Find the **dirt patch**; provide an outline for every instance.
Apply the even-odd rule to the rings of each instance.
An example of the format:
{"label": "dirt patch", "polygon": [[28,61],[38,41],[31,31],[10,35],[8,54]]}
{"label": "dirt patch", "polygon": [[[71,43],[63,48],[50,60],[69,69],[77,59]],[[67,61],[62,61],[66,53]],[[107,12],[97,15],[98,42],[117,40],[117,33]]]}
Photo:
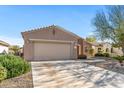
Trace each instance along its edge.
{"label": "dirt patch", "polygon": [[30,72],[27,73],[22,75],[18,77],[13,78],[5,80],[1,82],[0,83],[0,88],[33,88],[33,84],[32,73]]}

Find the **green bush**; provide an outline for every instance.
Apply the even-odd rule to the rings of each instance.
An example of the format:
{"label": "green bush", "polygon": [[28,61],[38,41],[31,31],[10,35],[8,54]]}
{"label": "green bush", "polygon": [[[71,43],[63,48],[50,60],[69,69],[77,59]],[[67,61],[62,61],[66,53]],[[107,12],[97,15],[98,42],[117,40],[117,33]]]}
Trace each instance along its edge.
{"label": "green bush", "polygon": [[79,54],[78,59],[87,59],[87,56],[85,55],[80,55]]}
{"label": "green bush", "polygon": [[7,78],[7,71],[5,67],[3,67],[0,63],[0,81],[1,81]]}
{"label": "green bush", "polygon": [[117,57],[112,57],[115,59],[119,61],[119,62],[123,62],[124,61],[124,57],[122,56],[115,56]]}
{"label": "green bush", "polygon": [[30,70],[30,64],[25,61],[21,58],[17,56],[11,55],[0,55],[0,62],[4,68],[5,67],[7,70],[7,78],[10,78],[18,76],[27,72]]}
{"label": "green bush", "polygon": [[98,57],[102,57],[105,56],[101,53],[96,53],[95,56]]}
{"label": "green bush", "polygon": [[98,57],[110,57],[109,53],[96,53],[95,56]]}
{"label": "green bush", "polygon": [[109,53],[103,53],[103,56],[106,57],[110,57]]}
{"label": "green bush", "polygon": [[94,50],[95,49],[91,48],[89,49],[89,53],[92,57],[93,56]]}

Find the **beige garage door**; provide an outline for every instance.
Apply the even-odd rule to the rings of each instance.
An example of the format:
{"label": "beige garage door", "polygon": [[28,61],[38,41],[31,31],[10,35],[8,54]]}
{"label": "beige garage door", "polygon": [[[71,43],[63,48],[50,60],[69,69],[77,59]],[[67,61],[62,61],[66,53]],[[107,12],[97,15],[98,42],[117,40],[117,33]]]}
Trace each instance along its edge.
{"label": "beige garage door", "polygon": [[40,43],[35,43],[34,46],[34,59],[37,60],[53,60],[66,59],[70,59],[70,53],[71,55],[70,51],[71,53],[70,45],[72,44],[68,43],[55,43],[51,42],[53,43],[46,42],[48,43],[42,42]]}

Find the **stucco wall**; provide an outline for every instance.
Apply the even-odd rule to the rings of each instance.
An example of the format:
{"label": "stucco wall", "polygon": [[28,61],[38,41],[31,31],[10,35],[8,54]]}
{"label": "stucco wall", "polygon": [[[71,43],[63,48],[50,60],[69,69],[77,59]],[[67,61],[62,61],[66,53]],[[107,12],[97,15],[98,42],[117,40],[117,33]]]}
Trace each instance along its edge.
{"label": "stucco wall", "polygon": [[[29,40],[32,39],[39,39],[54,40],[69,41],[74,41],[72,42],[76,43],[78,39],[76,39],[78,38],[74,36],[67,33],[60,29],[53,27],[55,28],[40,29],[35,30],[30,32],[23,32],[22,35],[24,39],[24,58],[27,60],[33,60],[34,58],[33,59],[34,55],[34,40],[33,42]],[[71,47],[72,48],[71,51],[72,55],[72,59],[76,59],[77,57],[76,51],[77,52],[75,48],[74,50],[74,44],[72,44]]]}
{"label": "stucco wall", "polygon": [[78,42],[81,46],[81,55],[86,55],[88,58],[90,56],[89,51],[86,51],[86,47],[87,49],[92,48],[92,44],[89,43],[82,39],[79,39]]}
{"label": "stucco wall", "polygon": [[1,53],[5,50],[7,54],[8,52],[8,47],[0,45],[0,53]]}
{"label": "stucco wall", "polygon": [[31,42],[24,44],[23,48],[24,46],[24,51],[23,49],[24,53],[24,58],[27,60],[33,60],[34,54],[33,55],[34,51],[34,44]]}
{"label": "stucco wall", "polygon": [[113,48],[113,51],[112,56],[117,56],[118,55],[122,56],[123,54],[122,49],[120,48]]}

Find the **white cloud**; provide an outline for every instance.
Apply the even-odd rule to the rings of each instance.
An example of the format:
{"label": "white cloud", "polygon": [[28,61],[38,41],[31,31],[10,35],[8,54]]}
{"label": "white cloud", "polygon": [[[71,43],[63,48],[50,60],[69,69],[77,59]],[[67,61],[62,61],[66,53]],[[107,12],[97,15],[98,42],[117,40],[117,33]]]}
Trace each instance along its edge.
{"label": "white cloud", "polygon": [[11,45],[18,45],[22,47],[23,45],[23,39],[21,38],[16,38],[4,36],[0,36],[0,40],[4,41],[10,44]]}

